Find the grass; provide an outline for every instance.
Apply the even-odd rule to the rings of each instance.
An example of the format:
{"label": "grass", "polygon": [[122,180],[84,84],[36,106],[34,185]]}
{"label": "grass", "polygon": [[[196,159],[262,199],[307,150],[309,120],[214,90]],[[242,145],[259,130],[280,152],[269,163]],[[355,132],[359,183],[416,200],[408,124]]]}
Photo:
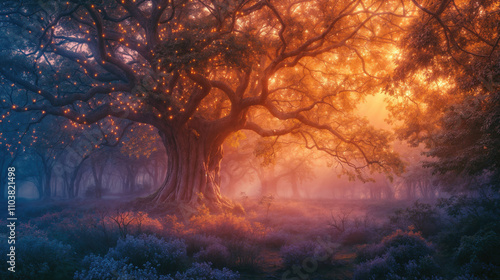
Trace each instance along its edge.
{"label": "grass", "polygon": [[[41,201],[20,201],[18,205],[18,216],[22,222],[38,225],[37,229],[51,238],[60,240],[71,246],[80,259],[92,252],[84,248],[86,244],[92,244],[95,240],[81,240],[87,236],[91,238],[106,236],[110,241],[102,245],[99,254],[105,254],[109,248],[116,246],[116,240],[123,238],[127,235],[152,234],[162,238],[179,238],[187,242],[189,258],[191,262],[197,261],[194,256],[213,242],[219,242],[227,248],[231,257],[218,266],[224,266],[240,273],[242,279],[281,279],[290,268],[285,267],[280,252],[282,246],[305,242],[322,242],[334,248],[328,260],[315,267],[311,267],[307,273],[309,279],[351,279],[355,266],[354,262],[358,245],[342,245],[341,236],[331,225],[332,215],[349,212],[349,222],[348,226],[352,227],[356,218],[365,219],[369,216],[372,223],[368,226],[379,226],[387,222],[389,216],[395,209],[408,206],[410,202],[400,201],[337,200],[296,200],[274,199],[269,207],[259,204],[259,199],[255,198],[239,202],[245,207],[246,215],[219,214],[213,215],[205,212],[186,221],[181,218],[158,211],[138,211],[130,201],[102,200]],[[80,240],[73,240],[72,236],[81,236]],[[85,236],[80,233],[83,227],[86,232]],[[77,226],[67,225],[73,221]],[[298,264],[306,260],[297,260]],[[65,220],[65,224],[57,222]]]}

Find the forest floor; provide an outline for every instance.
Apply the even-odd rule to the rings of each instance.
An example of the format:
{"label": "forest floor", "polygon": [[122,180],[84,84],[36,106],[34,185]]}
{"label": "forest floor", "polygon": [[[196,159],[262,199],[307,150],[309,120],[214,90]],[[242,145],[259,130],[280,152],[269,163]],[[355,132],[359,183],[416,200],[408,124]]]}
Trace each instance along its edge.
{"label": "forest floor", "polygon": [[[276,199],[267,204],[260,203],[258,198],[249,198],[236,201],[244,207],[246,214],[242,216],[222,214],[213,215],[205,213],[203,218],[198,217],[193,220],[182,220],[182,217],[173,217],[157,211],[147,212],[145,216],[137,209],[133,197],[117,199],[111,198],[40,201],[20,201],[17,207],[20,220],[33,224],[45,231],[48,236],[58,238],[65,242],[75,235],[90,239],[100,233],[83,234],[74,232],[86,227],[99,228],[107,234],[115,234],[117,239],[126,233],[136,235],[140,232],[166,237],[173,236],[186,240],[189,258],[193,261],[209,261],[219,268],[228,267],[239,272],[242,279],[306,279],[351,279],[355,265],[356,251],[365,243],[372,241],[369,230],[373,227],[387,223],[389,217],[396,209],[406,207],[411,203],[407,201],[339,200],[313,199],[294,200],[290,199]],[[327,260],[316,261],[308,250],[315,250],[300,245],[318,243],[330,244],[334,251],[330,253]],[[199,255],[212,242],[218,242],[229,250],[231,256],[224,260],[224,252],[214,251]],[[77,241],[83,244],[72,245],[83,254],[94,253],[103,254],[107,251],[93,252],[91,248],[84,248],[86,241]],[[283,259],[285,255],[289,258],[296,258],[295,267]],[[202,241],[206,236],[213,237],[215,241]],[[116,240],[102,246],[113,247]],[[93,216],[89,221],[82,212]],[[98,223],[91,225],[82,223],[88,223]]]}
{"label": "forest floor", "polygon": [[[146,209],[132,196],[116,198],[32,201],[18,200],[16,206],[16,256],[18,272],[13,279],[61,280],[102,279],[132,279],[157,280],[234,280],[281,279],[306,280],[389,279],[424,279],[443,280],[500,279],[500,260],[497,253],[500,248],[500,207],[500,199],[495,197],[475,198],[453,198],[436,201],[307,199],[280,199],[244,198],[235,200],[244,210],[222,213],[210,213],[207,208],[201,206],[189,215],[182,211],[175,211],[183,205],[165,207],[168,211],[157,208]],[[7,217],[0,217],[0,227],[7,227]],[[5,241],[0,249],[8,251]],[[5,273],[0,270],[0,279],[4,279]],[[5,232],[0,238],[8,238]]]}

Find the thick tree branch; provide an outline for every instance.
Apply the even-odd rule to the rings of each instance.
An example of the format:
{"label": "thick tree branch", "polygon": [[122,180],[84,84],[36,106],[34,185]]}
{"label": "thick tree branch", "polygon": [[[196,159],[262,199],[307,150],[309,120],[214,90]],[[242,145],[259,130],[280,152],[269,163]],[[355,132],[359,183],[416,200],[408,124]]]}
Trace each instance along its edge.
{"label": "thick tree branch", "polygon": [[271,114],[275,117],[282,120],[288,120],[293,119],[297,120],[303,124],[312,128],[320,130],[326,130],[338,139],[343,142],[347,144],[353,145],[362,155],[367,164],[380,163],[377,161],[375,161],[369,158],[364,150],[360,144],[343,136],[337,131],[330,126],[326,124],[322,124],[314,122],[305,117],[304,115],[299,112],[293,112],[289,113],[280,111],[269,103],[265,106]]}
{"label": "thick tree branch", "polygon": [[74,93],[70,95],[62,97],[57,97],[54,93],[37,86],[27,81],[22,79],[11,72],[1,67],[0,68],[0,72],[4,77],[29,91],[42,96],[53,106],[62,106],[69,105],[77,101],[83,101],[85,102],[89,100],[93,97],[99,94],[108,94],[112,92],[119,91],[130,91],[131,89],[130,85],[120,84],[116,84],[104,86],[99,86],[93,87],[85,93]]}
{"label": "thick tree branch", "polygon": [[290,127],[281,129],[265,129],[253,122],[246,122],[244,126],[241,128],[244,130],[250,130],[255,132],[261,136],[263,137],[280,136],[292,133],[300,128],[300,124],[296,124]]}

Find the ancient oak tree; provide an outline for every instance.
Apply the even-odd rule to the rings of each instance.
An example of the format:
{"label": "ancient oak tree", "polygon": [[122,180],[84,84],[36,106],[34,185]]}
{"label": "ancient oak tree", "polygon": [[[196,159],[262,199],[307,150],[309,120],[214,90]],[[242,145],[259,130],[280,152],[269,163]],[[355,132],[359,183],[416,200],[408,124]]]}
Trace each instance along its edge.
{"label": "ancient oak tree", "polygon": [[263,137],[275,137],[291,134],[306,147],[328,153],[349,175],[358,176],[365,167],[389,172],[400,167],[400,162],[390,148],[390,135],[370,126],[367,120],[356,115],[356,106],[368,94],[375,94],[385,82],[392,67],[392,46],[405,19],[406,7],[401,1],[371,0],[287,0],[283,1],[255,0],[193,0],[104,0],[100,1],[68,0],[64,1],[3,1],[0,7],[2,46],[0,73],[4,84],[12,84],[12,94],[2,104],[17,114],[34,111],[67,118],[76,123],[88,125],[108,119],[124,119],[156,127],[165,147],[168,159],[166,179],[151,199],[156,204],[176,201],[197,204],[201,193],[209,207],[219,208],[231,205],[220,193],[220,163],[223,156],[222,145],[227,137],[240,130],[251,130]]}

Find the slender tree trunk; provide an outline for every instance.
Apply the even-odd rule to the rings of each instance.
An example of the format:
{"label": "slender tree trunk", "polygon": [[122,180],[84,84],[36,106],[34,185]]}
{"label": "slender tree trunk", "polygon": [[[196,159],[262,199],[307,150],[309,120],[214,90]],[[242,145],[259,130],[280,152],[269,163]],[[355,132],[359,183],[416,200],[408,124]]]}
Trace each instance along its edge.
{"label": "slender tree trunk", "polygon": [[407,199],[414,199],[415,197],[415,189],[416,187],[414,182],[413,181],[409,181],[411,182],[407,183]]}
{"label": "slender tree trunk", "polygon": [[277,193],[277,180],[274,178],[265,178],[261,180],[261,195],[265,196],[266,195],[276,195]]}
{"label": "slender tree trunk", "polygon": [[45,178],[43,194],[43,198],[45,199],[49,199],[51,196],[51,181],[52,173],[50,168],[46,168],[45,171]]}
{"label": "slender tree trunk", "polygon": [[[147,167],[146,171],[149,175],[150,179],[148,181],[148,192],[152,189],[157,189],[162,179],[163,172],[165,171],[166,167],[162,161],[163,160],[157,159],[156,160],[152,162],[152,164]],[[165,160],[167,159],[166,157]]]}
{"label": "slender tree trunk", "polygon": [[124,186],[124,192],[127,193],[132,193],[136,191],[136,182],[138,170],[132,165],[131,164],[127,164],[126,167],[127,174],[125,179]]}
{"label": "slender tree trunk", "polygon": [[81,180],[83,175],[81,174],[83,173],[79,173],[79,174],[76,179],[74,183],[74,196],[77,197],[79,196],[80,190]]}
{"label": "slender tree trunk", "polygon": [[385,199],[391,200],[394,199],[394,192],[391,186],[391,184],[390,184],[386,182],[385,181],[384,191],[385,195]]}
{"label": "slender tree trunk", "polygon": [[102,196],[102,178],[103,170],[104,166],[101,166],[101,170],[99,173],[98,168],[98,164],[96,160],[95,159],[92,163],[92,172],[95,185],[95,197],[100,199]]}
{"label": "slender tree trunk", "polygon": [[69,198],[74,198],[75,196],[75,187],[76,179],[78,175],[78,168],[75,170],[74,170],[71,176],[70,182],[69,182],[67,190],[67,194]]}
{"label": "slender tree trunk", "polygon": [[291,182],[292,198],[295,199],[300,199],[301,197],[298,186],[298,178],[294,175],[292,174]]}
{"label": "slender tree trunk", "polygon": [[132,166],[131,165],[129,169],[130,171],[128,174],[128,179],[127,179],[129,186],[129,191],[130,193],[134,193],[137,190],[136,185],[137,176],[138,170],[136,167]]}
{"label": "slender tree trunk", "polygon": [[160,187],[153,195],[153,203],[160,204],[178,202],[186,203],[193,206],[204,204],[211,209],[219,209],[232,207],[230,201],[222,197],[220,190],[220,165],[222,158],[222,143],[218,143],[211,137],[201,134],[197,131],[186,128],[176,133],[161,134],[168,155],[167,174],[164,182]]}
{"label": "slender tree trunk", "polygon": [[55,180],[53,180],[51,192],[51,197],[55,198],[56,196],[57,198],[58,193],[57,193],[59,185],[59,181],[57,177]]}
{"label": "slender tree trunk", "polygon": [[152,179],[150,189],[153,188],[157,188],[161,172],[160,171],[159,165],[158,163],[152,168],[153,170],[153,176],[152,174],[151,178]]}
{"label": "slender tree trunk", "polygon": [[271,195],[277,195],[277,185],[279,177],[275,175],[275,172],[274,167],[271,166],[268,171],[261,170],[258,174],[258,177],[261,183],[261,189],[260,193],[262,196]]}
{"label": "slender tree trunk", "polygon": [[97,198],[102,198],[103,192],[103,182],[104,166],[99,170],[98,183],[96,188],[97,192]]}
{"label": "slender tree trunk", "polygon": [[79,173],[80,169],[82,166],[87,157],[83,158],[73,171],[71,175],[70,182],[69,182],[67,194],[69,198],[75,198],[78,194],[76,187],[77,180]]}

